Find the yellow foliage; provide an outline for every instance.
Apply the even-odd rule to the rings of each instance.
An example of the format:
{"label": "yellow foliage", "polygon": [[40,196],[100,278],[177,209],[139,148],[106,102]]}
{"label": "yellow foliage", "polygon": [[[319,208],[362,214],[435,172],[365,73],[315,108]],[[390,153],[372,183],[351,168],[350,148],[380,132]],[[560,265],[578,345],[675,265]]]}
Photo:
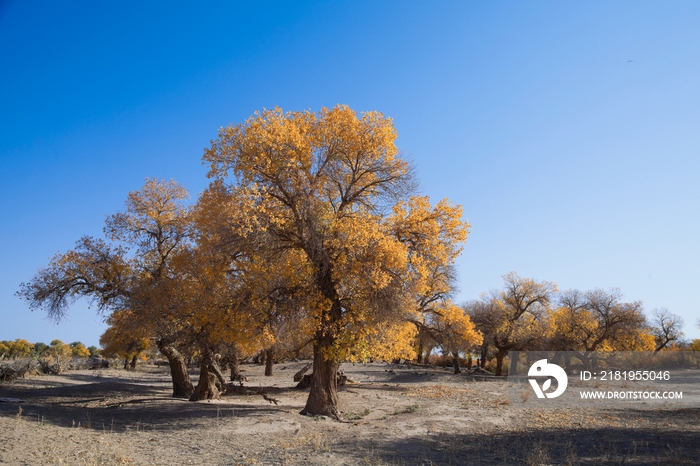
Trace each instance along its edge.
{"label": "yellow foliage", "polygon": [[656,341],[655,336],[645,329],[634,329],[617,338],[614,344],[610,345],[614,350],[621,351],[654,351],[656,347]]}
{"label": "yellow foliage", "polygon": [[[243,124],[220,129],[219,137],[205,153],[204,162],[210,164],[209,176],[216,179],[200,200],[202,225],[213,234],[202,235],[203,244],[223,244],[238,254],[235,264],[237,276],[244,279],[249,293],[248,302],[254,315],[266,322],[258,339],[272,345],[279,338],[275,328],[297,314],[309,323],[300,327],[309,330],[328,358],[343,359],[353,354],[369,354],[368,338],[381,322],[399,322],[395,317],[405,315],[410,300],[406,298],[406,286],[429,288],[416,282],[427,279],[434,262],[451,263],[460,248],[444,242],[464,240],[468,226],[460,222],[461,209],[443,201],[431,210],[427,198],[414,198],[397,206],[391,215],[385,214],[379,203],[399,197],[410,186],[409,165],[399,158],[394,142],[396,135],[391,120],[376,112],[358,114],[344,105],[318,112],[284,112],[279,108],[258,112]],[[405,340],[399,346],[382,345],[381,353],[402,353],[412,339],[406,331],[392,331]],[[279,292],[271,293],[271,288],[288,291],[290,297],[281,300]],[[223,182],[231,174],[236,181],[227,187]],[[420,239],[419,247],[412,248],[411,238]]]}
{"label": "yellow foliage", "polygon": [[71,355],[75,357],[88,357],[90,356],[90,352],[82,343],[78,342],[75,343],[70,345],[69,345],[71,349]]}
{"label": "yellow foliage", "polygon": [[640,302],[624,303],[620,301],[622,294],[617,288],[607,291],[597,289],[583,293],[576,290],[570,290],[561,294],[559,307],[552,313],[553,341],[557,349],[572,351],[611,351],[618,350],[641,351],[648,350],[652,351],[656,348],[655,337],[647,326]]}
{"label": "yellow foliage", "polygon": [[70,345],[65,343],[59,339],[57,339],[52,341],[51,340],[49,354],[59,359],[64,358],[70,357],[72,353],[71,350]]}
{"label": "yellow foliage", "polygon": [[130,359],[134,356],[146,351],[150,346],[147,327],[143,326],[134,313],[129,310],[120,310],[113,313],[106,321],[109,326],[105,332],[100,338],[100,344],[102,347],[102,354],[107,357],[119,357],[123,359]]}
{"label": "yellow foliage", "polygon": [[480,345],[483,341],[483,336],[481,332],[476,329],[469,316],[464,310],[450,301],[441,304],[436,311],[435,326],[440,335],[441,341],[438,342],[445,353],[457,354],[464,351],[469,351]]}
{"label": "yellow foliage", "polygon": [[382,360],[405,359],[411,360],[416,357],[416,353],[413,342],[417,334],[417,329],[412,323],[408,322],[399,323],[383,323],[377,326],[367,339],[367,350],[366,355],[370,358]]}
{"label": "yellow foliage", "polygon": [[[8,356],[13,357],[24,357],[30,355],[31,351],[34,346],[33,344],[24,339],[16,339],[16,340],[8,342],[7,347]],[[2,349],[0,347],[0,353],[2,353]]]}

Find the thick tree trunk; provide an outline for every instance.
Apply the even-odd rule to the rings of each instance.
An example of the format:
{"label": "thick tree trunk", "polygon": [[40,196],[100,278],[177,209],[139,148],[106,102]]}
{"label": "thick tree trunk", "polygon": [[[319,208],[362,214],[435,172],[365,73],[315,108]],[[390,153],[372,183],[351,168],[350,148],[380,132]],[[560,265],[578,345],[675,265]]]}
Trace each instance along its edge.
{"label": "thick tree trunk", "polygon": [[272,376],[273,374],[273,366],[274,362],[273,357],[273,351],[272,349],[268,349],[265,354],[265,370],[264,375],[267,376]]}
{"label": "thick tree trunk", "polygon": [[496,354],[496,373],[494,373],[498,376],[502,376],[503,362],[505,355],[506,357],[506,352],[501,351],[499,350]]}
{"label": "thick tree trunk", "polygon": [[454,374],[460,374],[461,372],[460,367],[460,363],[458,353],[454,352],[453,353],[453,362]]}
{"label": "thick tree trunk", "polygon": [[130,365],[131,369],[131,370],[135,370],[137,361],[138,354],[136,354],[132,357]]}
{"label": "thick tree trunk", "polygon": [[314,350],[313,373],[311,376],[311,390],[305,408],[299,413],[303,415],[309,414],[314,415],[326,415],[340,420],[340,414],[338,410],[337,377],[336,377],[339,366],[338,362],[330,360],[326,360],[323,353],[324,348],[329,348],[330,344],[326,341],[326,346],[321,343],[314,343]]}
{"label": "thick tree trunk", "polygon": [[124,370],[128,370],[129,368],[129,358],[125,356],[123,368]]}
{"label": "thick tree trunk", "polygon": [[424,360],[423,356],[424,346],[422,341],[419,341],[417,352],[417,361],[415,361],[419,364],[423,364]]}
{"label": "thick tree trunk", "polygon": [[211,351],[204,351],[202,357],[199,380],[197,385],[189,400],[192,401],[200,401],[210,399],[215,399],[219,397],[220,391],[217,385],[218,380],[215,371],[212,367],[214,363]]}
{"label": "thick tree trunk", "polygon": [[195,390],[190,380],[184,357],[172,346],[161,344],[159,341],[158,345],[159,351],[168,359],[171,371],[171,376],[173,384],[173,397],[180,398],[189,398]]}
{"label": "thick tree trunk", "polygon": [[311,240],[312,244],[318,241],[311,250],[310,257],[315,266],[314,281],[321,294],[331,303],[329,309],[321,314],[320,327],[314,336],[313,347],[313,370],[309,396],[301,415],[326,415],[340,421],[340,413],[338,407],[337,379],[339,363],[332,355],[336,338],[343,333],[342,323],[343,310],[333,277],[331,260],[320,239],[314,235]]}

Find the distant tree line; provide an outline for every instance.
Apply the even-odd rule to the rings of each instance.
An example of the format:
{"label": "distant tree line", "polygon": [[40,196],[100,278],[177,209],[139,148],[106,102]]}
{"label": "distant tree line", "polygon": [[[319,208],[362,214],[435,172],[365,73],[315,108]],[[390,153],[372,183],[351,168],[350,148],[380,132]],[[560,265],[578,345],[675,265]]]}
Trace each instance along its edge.
{"label": "distant tree line", "polygon": [[48,345],[42,342],[32,343],[24,339],[17,339],[13,341],[0,341],[0,360],[5,359],[28,357],[39,358],[53,356],[53,357],[66,358],[73,357],[78,358],[95,357],[100,356],[100,349],[95,346],[86,347],[84,344],[78,341],[68,344],[58,339],[51,341]]}
{"label": "distant tree line", "polygon": [[640,301],[625,302],[621,291],[617,288],[582,291],[574,289],[559,292],[556,283],[519,277],[515,272],[503,276],[504,289],[492,292],[481,299],[464,303],[463,308],[484,338],[480,346],[472,349],[478,354],[482,367],[490,360],[495,360],[495,373],[500,376],[503,372],[503,362],[509,351],[576,351],[580,352],[601,351],[660,351],[664,349],[697,349],[697,340],[690,344],[684,340],[683,319],[665,309],[655,309],[647,316]]}

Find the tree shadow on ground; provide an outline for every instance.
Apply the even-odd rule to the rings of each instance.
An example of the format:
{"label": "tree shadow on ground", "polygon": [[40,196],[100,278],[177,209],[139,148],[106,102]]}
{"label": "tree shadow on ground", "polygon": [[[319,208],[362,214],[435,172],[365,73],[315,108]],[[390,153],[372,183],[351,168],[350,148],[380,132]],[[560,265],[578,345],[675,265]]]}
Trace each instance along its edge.
{"label": "tree shadow on ground", "polygon": [[[71,385],[63,384],[59,386],[44,388],[22,388],[3,387],[0,391],[0,397],[22,399],[21,403],[0,403],[0,415],[17,416],[59,426],[68,427],[79,426],[98,430],[123,431],[132,426],[149,429],[168,430],[190,429],[220,417],[222,412],[226,412],[229,418],[233,412],[236,417],[262,417],[301,408],[285,404],[283,399],[279,406],[272,406],[260,396],[240,397],[224,397],[213,402],[190,402],[184,399],[172,398],[170,389],[160,389],[135,383],[106,381],[105,382]],[[286,390],[271,387],[267,393],[282,393]],[[257,391],[259,387],[251,387],[251,391]]]}
{"label": "tree shadow on ground", "polygon": [[[406,437],[398,439],[364,439],[360,442],[355,438],[341,439],[332,446],[337,454],[356,458],[357,462],[384,463],[400,465],[619,465],[697,465],[700,457],[700,434],[697,429],[700,412],[699,408],[670,411],[641,411],[633,410],[616,413],[630,418],[650,421],[651,427],[642,428],[626,427],[535,428],[530,430],[499,432],[436,434]],[[693,426],[693,430],[684,430],[678,425]]]}

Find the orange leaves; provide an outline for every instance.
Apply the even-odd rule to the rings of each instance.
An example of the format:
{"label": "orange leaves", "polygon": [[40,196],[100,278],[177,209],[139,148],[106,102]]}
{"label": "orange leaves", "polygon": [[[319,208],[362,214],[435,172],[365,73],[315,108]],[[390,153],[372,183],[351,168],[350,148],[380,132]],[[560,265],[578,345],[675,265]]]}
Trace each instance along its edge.
{"label": "orange leaves", "polygon": [[469,316],[464,310],[450,301],[447,301],[439,306],[435,314],[435,327],[439,331],[442,341],[439,342],[445,352],[457,353],[457,352],[470,350],[481,344],[483,341],[482,333],[476,329]]}
{"label": "orange leaves", "polygon": [[[432,208],[427,198],[413,198],[395,207],[393,216],[386,213],[386,207],[405,197],[412,187],[409,165],[399,157],[395,144],[396,132],[390,119],[377,112],[358,114],[344,105],[317,112],[284,112],[278,108],[257,113],[243,124],[221,129],[218,137],[205,152],[203,160],[210,165],[209,176],[216,180],[210,189],[237,198],[238,213],[210,216],[211,220],[223,219],[230,229],[228,236],[241,246],[246,256],[259,258],[254,263],[271,264],[275,277],[251,263],[245,266],[253,282],[266,286],[273,282],[283,289],[299,288],[313,298],[302,305],[318,336],[337,342],[325,350],[330,357],[337,358],[365,344],[371,328],[407,315],[416,304],[415,290],[422,292],[449,293],[450,269],[470,226],[461,220],[461,208],[444,201]],[[273,254],[288,254],[296,250],[296,276],[284,277],[285,265],[278,263]],[[224,180],[232,173],[234,181],[224,188]],[[404,342],[413,339],[405,332],[398,332]]]}
{"label": "orange leaves", "polygon": [[0,357],[24,357],[30,355],[35,345],[24,339],[17,339],[13,341],[0,342]]}
{"label": "orange leaves", "polygon": [[555,344],[566,350],[594,351],[599,350],[655,350],[654,336],[649,331],[641,302],[621,303],[622,293],[617,289],[606,290],[597,289],[584,292],[569,290],[559,295],[559,307],[552,315],[552,320],[555,331]]}
{"label": "orange leaves", "polygon": [[365,290],[369,293],[386,288],[396,276],[406,267],[407,253],[406,247],[395,239],[381,223],[381,217],[364,213],[357,213],[356,215],[339,217],[333,224],[335,234],[327,241],[328,248],[334,251],[335,261],[334,274],[342,289],[349,289],[348,296],[361,290]]}
{"label": "orange leaves", "polygon": [[375,327],[373,332],[367,337],[367,352],[368,356],[376,359],[389,361],[401,358],[411,360],[416,357],[416,352],[413,344],[414,340],[418,333],[416,327],[412,323],[406,322],[383,322]]}
{"label": "orange leaves", "polygon": [[106,320],[109,326],[105,332],[100,338],[100,344],[103,349],[103,354],[108,357],[112,357],[116,356],[130,359],[136,354],[140,353],[146,350],[150,347],[150,329],[144,326],[139,317],[129,310],[117,310]]}
{"label": "orange leaves", "polygon": [[370,207],[376,202],[376,198],[404,188],[409,176],[408,164],[396,156],[398,152],[394,144],[396,135],[391,120],[376,112],[369,112],[360,117],[346,106],[337,106],[332,109],[323,109],[317,114],[310,112],[283,112],[278,108],[257,113],[243,124],[221,129],[218,137],[205,152],[203,160],[210,165],[209,176],[221,180],[232,172],[240,186],[264,188],[269,203],[282,205],[292,209],[295,217],[303,215],[298,202],[328,204],[336,211],[359,205]]}
{"label": "orange leaves", "polygon": [[451,288],[453,276],[450,268],[462,250],[461,244],[466,240],[470,225],[461,219],[462,211],[461,206],[453,206],[446,198],[432,208],[428,197],[413,196],[406,202],[400,202],[393,208],[393,215],[388,219],[394,236],[408,247],[411,280],[410,285],[417,302],[430,302],[447,297]]}

